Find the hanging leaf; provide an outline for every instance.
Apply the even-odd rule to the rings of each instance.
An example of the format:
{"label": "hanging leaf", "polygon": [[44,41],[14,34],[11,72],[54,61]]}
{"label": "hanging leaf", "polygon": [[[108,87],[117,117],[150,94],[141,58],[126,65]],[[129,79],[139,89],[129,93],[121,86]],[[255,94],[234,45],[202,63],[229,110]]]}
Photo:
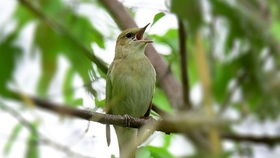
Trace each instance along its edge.
{"label": "hanging leaf", "polygon": [[151,152],[151,156],[157,158],[175,158],[175,156],[174,156],[169,152],[167,148],[157,147],[151,146],[147,146],[148,150]]}
{"label": "hanging leaf", "polygon": [[159,13],[158,13],[154,16],[152,25],[150,26],[152,26],[163,17],[165,16],[165,13],[161,12]]}
{"label": "hanging leaf", "polygon": [[17,59],[21,56],[22,50],[16,46],[15,47],[14,43],[16,36],[16,34],[12,33],[5,39],[0,44],[0,95],[6,95],[7,91],[7,85],[8,83],[12,78],[13,73],[16,67]]}
{"label": "hanging leaf", "polygon": [[157,105],[162,109],[168,112],[171,112],[172,109],[170,104],[168,100],[163,91],[158,88],[156,88],[155,91],[152,102]]}
{"label": "hanging leaf", "polygon": [[7,155],[10,153],[11,149],[14,144],[14,143],[16,140],[22,128],[22,125],[20,124],[18,124],[13,127],[15,128],[13,128],[11,133],[5,145],[4,150],[4,154]]}
{"label": "hanging leaf", "polygon": [[37,87],[37,91],[39,96],[46,96],[50,85],[53,78],[56,72],[57,68],[57,58],[58,54],[61,49],[60,43],[61,44],[59,37],[48,27],[48,26],[43,23],[39,23],[36,29],[35,38],[35,44],[38,45],[41,51],[41,74]]}
{"label": "hanging leaf", "polygon": [[75,99],[74,96],[75,88],[74,90],[72,86],[73,84],[74,74],[75,74],[74,70],[71,68],[69,68],[66,72],[64,79],[62,90],[63,92],[64,102],[68,105],[75,106],[82,105],[83,101],[80,97],[80,99]]}
{"label": "hanging leaf", "polygon": [[35,17],[28,9],[21,5],[17,5],[16,9],[13,15],[15,19],[16,19],[18,24],[18,28],[17,29],[19,30],[25,25],[29,22],[36,19],[35,18]]}
{"label": "hanging leaf", "polygon": [[32,124],[32,132],[30,132],[29,138],[27,140],[27,147],[25,155],[25,158],[39,158],[39,149],[38,138],[39,140],[37,131],[38,123],[36,122]]}
{"label": "hanging leaf", "polygon": [[82,16],[78,16],[70,12],[69,11],[69,15],[65,17],[68,17],[62,20],[64,20],[63,22],[65,26],[71,26],[71,32],[75,37],[76,38],[80,40],[83,44],[89,48],[91,43],[94,42],[101,48],[105,48],[103,36],[90,22],[87,18]]}
{"label": "hanging leaf", "polygon": [[49,16],[54,17],[61,16],[65,14],[63,13],[67,10],[67,6],[66,8],[64,4],[63,6],[63,1],[61,0],[56,0],[52,1],[48,0],[39,0],[40,10],[41,8],[43,12]]}
{"label": "hanging leaf", "polygon": [[146,147],[142,147],[138,149],[137,148],[136,157],[137,158],[151,158],[151,153]]}
{"label": "hanging leaf", "polygon": [[203,16],[200,4],[201,1],[199,0],[183,0],[185,1],[179,0],[173,0],[171,3],[171,11],[175,13],[180,18],[186,20],[188,25],[187,25],[189,32],[189,33],[194,34],[196,34],[195,33],[203,23]]}

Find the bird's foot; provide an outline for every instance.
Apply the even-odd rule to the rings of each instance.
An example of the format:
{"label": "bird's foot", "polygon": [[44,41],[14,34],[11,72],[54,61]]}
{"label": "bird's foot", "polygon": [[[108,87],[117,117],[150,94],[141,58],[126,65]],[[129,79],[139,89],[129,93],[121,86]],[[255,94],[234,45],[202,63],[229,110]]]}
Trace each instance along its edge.
{"label": "bird's foot", "polygon": [[122,116],[126,119],[125,120],[126,127],[130,127],[131,125],[131,120],[134,118],[131,116],[126,114]]}

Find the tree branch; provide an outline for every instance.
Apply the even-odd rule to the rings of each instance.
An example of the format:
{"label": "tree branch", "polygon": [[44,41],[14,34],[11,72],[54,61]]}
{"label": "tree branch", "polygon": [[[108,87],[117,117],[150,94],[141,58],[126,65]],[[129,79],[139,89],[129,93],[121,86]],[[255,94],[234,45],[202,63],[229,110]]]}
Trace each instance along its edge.
{"label": "tree branch", "polygon": [[187,112],[182,113],[178,113],[175,115],[167,115],[165,112],[163,119],[159,120],[150,119],[136,118],[126,115],[125,116],[119,115],[115,115],[99,113],[81,109],[73,108],[71,106],[63,104],[59,104],[55,103],[35,97],[29,96],[22,93],[12,92],[13,98],[19,101],[24,102],[28,104],[31,104],[38,107],[58,114],[63,115],[80,118],[86,120],[97,122],[104,124],[109,124],[126,127],[135,128],[139,128],[149,123],[154,123],[158,124],[158,128],[155,130],[167,133],[187,133],[191,129],[206,128],[210,126],[224,126],[224,121],[214,118],[208,118],[205,114],[202,118],[199,114],[190,113],[192,112],[186,113]]}
{"label": "tree branch", "polygon": [[[25,95],[24,97],[29,99],[29,102],[40,108],[56,113],[60,115],[65,115],[80,118],[86,120],[97,122],[104,124],[109,124],[126,127],[135,128],[139,128],[151,123],[157,126],[156,131],[160,131],[166,133],[188,133],[196,130],[198,131],[212,128],[216,126],[217,128],[221,130],[228,126],[230,122],[223,120],[219,118],[212,118],[204,114],[204,115],[191,112],[185,113],[176,113],[176,115],[167,115],[165,114],[162,120],[136,118],[129,116],[116,115],[104,114],[96,112],[92,112],[87,110],[77,109],[66,105],[54,103],[34,97],[32,97]],[[221,138],[236,141],[257,143],[261,143],[271,145],[280,144],[280,136],[268,137],[267,136],[257,137],[249,135],[240,135],[238,134],[221,132]],[[24,98],[22,96],[18,96],[16,99],[23,102],[20,98]],[[16,95],[24,95],[22,94],[13,94]]]}
{"label": "tree branch", "polygon": [[225,139],[229,139],[228,140],[244,142],[259,143],[266,144],[272,146],[278,144],[280,144],[280,136],[259,136],[245,135],[229,134],[224,134],[221,136]]}
{"label": "tree branch", "polygon": [[[157,73],[157,75],[160,86],[164,91],[167,96],[169,101],[170,101],[171,105],[178,109],[184,109],[184,107],[182,95],[182,87],[175,77],[173,76],[168,67],[168,66],[152,45],[148,45],[146,49],[146,53],[148,57],[153,65]],[[126,9],[119,1],[115,0],[100,0],[99,2],[106,8],[111,15],[114,20],[119,27],[122,30],[133,27],[138,27],[133,19],[129,14]]]}
{"label": "tree branch", "polygon": [[192,106],[190,101],[189,90],[188,72],[187,65],[188,65],[187,58],[187,51],[186,47],[187,37],[187,33],[184,27],[184,25],[182,21],[178,18],[178,22],[179,38],[179,46],[180,54],[181,74],[181,78],[183,87],[182,92],[183,90],[183,95],[184,103],[186,107],[186,109],[190,110]]}

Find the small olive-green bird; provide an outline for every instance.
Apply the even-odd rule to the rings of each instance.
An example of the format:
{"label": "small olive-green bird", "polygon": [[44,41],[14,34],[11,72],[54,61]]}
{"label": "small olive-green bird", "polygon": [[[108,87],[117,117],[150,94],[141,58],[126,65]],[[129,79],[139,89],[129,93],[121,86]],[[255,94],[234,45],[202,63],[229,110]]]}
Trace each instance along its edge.
{"label": "small olive-green bird", "polygon": [[[155,84],[156,80],[156,73],[154,68],[147,57],[145,56],[144,51],[147,44],[153,42],[150,40],[144,40],[143,35],[146,29],[149,24],[142,28],[131,28],[124,31],[118,36],[116,43],[115,52],[115,56],[113,61],[109,68],[107,76],[106,87],[106,111],[110,114],[125,115],[129,115],[135,117],[147,117],[150,111],[152,98],[154,91]],[[119,147],[120,154],[120,158],[124,158],[128,151],[127,151],[126,147],[132,141],[136,140],[137,133],[137,129],[114,126],[117,135]],[[107,143],[110,144],[110,129],[108,125],[106,129],[107,137]],[[125,157],[134,158],[136,149],[130,153]]]}

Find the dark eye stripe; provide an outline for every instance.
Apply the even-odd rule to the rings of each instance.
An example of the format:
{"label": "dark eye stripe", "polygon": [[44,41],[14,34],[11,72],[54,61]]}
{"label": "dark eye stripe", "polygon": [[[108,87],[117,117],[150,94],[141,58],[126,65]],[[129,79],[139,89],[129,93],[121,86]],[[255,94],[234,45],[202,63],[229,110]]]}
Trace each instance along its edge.
{"label": "dark eye stripe", "polygon": [[130,38],[134,36],[133,33],[127,33],[125,36],[128,38]]}

